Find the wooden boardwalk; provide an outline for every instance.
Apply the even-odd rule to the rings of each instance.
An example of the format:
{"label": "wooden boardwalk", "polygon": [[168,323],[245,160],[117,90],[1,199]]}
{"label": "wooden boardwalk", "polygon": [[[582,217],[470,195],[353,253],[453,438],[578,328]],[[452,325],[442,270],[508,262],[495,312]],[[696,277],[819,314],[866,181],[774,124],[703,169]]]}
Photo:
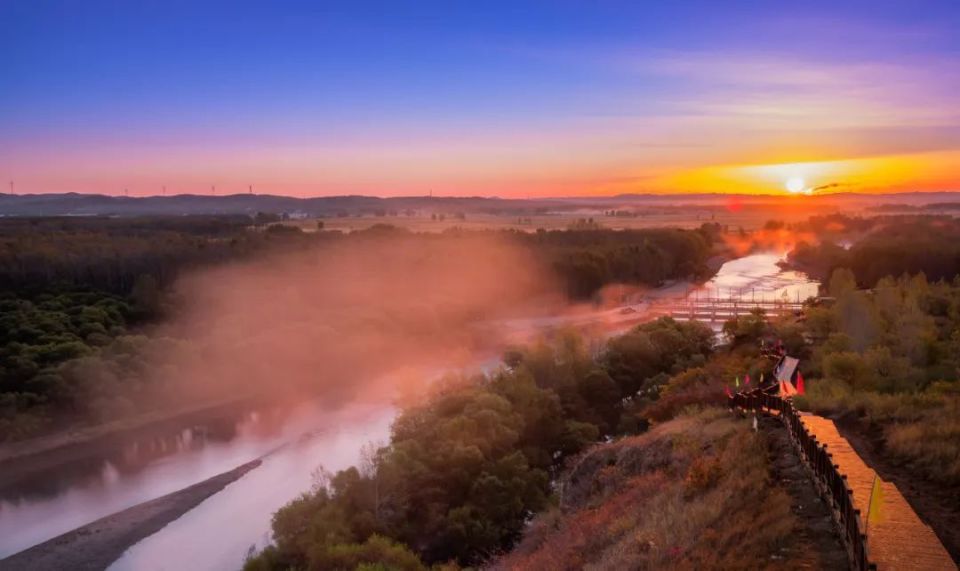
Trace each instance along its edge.
{"label": "wooden boardwalk", "polygon": [[[867,544],[870,560],[876,563],[879,571],[891,570],[925,571],[958,570],[957,566],[931,528],[923,523],[893,483],[884,482],[882,486],[883,493],[882,520],[866,526]],[[841,436],[833,421],[819,416],[804,414],[800,419],[820,443],[826,445],[841,473],[847,476],[848,483],[853,492],[855,506],[866,516],[875,475],[875,471],[866,465],[845,438]]]}

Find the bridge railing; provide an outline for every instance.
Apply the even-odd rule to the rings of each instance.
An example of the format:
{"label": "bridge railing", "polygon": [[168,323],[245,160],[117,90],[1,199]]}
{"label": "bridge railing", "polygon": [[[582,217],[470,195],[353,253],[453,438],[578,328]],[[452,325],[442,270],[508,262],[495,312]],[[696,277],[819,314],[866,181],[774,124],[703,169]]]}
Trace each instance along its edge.
{"label": "bridge railing", "polygon": [[760,412],[772,411],[777,413],[788,429],[792,442],[806,464],[811,470],[821,492],[831,504],[833,512],[842,531],[856,570],[863,571],[876,570],[876,564],[869,562],[865,524],[861,519],[860,510],[854,507],[852,490],[847,481],[847,476],[840,473],[838,465],[834,463],[826,444],[822,444],[807,430],[792,402],[777,396],[768,395],[758,390],[736,394],[728,398],[730,409],[737,408]]}

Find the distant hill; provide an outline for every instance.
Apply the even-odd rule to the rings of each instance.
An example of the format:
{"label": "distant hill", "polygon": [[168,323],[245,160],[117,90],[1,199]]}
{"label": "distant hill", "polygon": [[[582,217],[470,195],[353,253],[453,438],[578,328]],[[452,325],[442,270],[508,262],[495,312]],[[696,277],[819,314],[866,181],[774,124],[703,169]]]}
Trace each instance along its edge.
{"label": "distant hill", "polygon": [[0,216],[81,216],[104,215],[120,216],[165,215],[283,213],[314,217],[400,212],[407,211],[484,213],[518,215],[538,212],[589,209],[601,210],[622,207],[681,207],[685,205],[722,206],[734,202],[756,205],[772,204],[788,200],[800,200],[820,204],[847,204],[860,206],[899,205],[919,206],[934,203],[960,203],[960,193],[943,192],[939,193],[867,194],[842,193],[808,197],[789,197],[769,195],[693,194],[675,195],[653,194],[634,194],[600,197],[577,197],[530,199],[508,199],[496,197],[440,197],[418,196],[385,198],[355,195],[302,198],[260,194],[154,196],[150,197],[129,197],[74,193],[10,195],[0,193]]}
{"label": "distant hill", "polygon": [[0,195],[0,216],[68,216],[113,215],[120,216],[143,215],[232,214],[254,214],[258,212],[298,214],[309,216],[331,216],[375,213],[381,211],[425,210],[439,212],[458,212],[524,213],[538,210],[573,208],[577,206],[553,200],[513,200],[477,197],[400,197],[384,198],[365,196],[341,196],[302,198],[255,194],[239,194],[218,196],[185,195],[142,197],[125,197],[72,193],[61,194]]}

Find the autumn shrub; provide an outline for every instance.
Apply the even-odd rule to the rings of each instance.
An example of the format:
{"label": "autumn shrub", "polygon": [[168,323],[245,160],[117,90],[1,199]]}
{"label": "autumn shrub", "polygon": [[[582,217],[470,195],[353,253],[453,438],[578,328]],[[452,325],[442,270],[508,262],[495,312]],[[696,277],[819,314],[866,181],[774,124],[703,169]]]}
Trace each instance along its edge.
{"label": "autumn shrub", "polygon": [[884,432],[886,449],[893,457],[913,465],[915,469],[934,481],[947,484],[960,485],[960,398],[950,397],[943,401],[943,406],[929,409],[918,420],[911,422],[897,422],[886,427]]}
{"label": "autumn shrub", "polygon": [[[664,422],[675,417],[688,407],[705,406],[724,406],[727,401],[727,393],[755,386],[759,383],[761,373],[769,373],[770,363],[760,356],[749,351],[743,352],[738,350],[713,353],[708,361],[701,366],[689,368],[673,376],[661,387],[658,398],[646,406],[641,414],[648,423]],[[752,379],[752,385],[745,385],[748,377]],[[736,379],[740,379],[741,387],[736,388]]]}

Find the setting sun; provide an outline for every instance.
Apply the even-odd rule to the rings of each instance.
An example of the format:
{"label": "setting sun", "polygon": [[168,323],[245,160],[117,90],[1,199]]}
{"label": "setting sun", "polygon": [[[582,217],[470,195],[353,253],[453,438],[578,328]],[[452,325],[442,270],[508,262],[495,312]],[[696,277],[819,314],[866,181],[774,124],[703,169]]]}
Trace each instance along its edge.
{"label": "setting sun", "polygon": [[803,179],[799,177],[794,177],[786,180],[785,186],[788,191],[792,193],[798,193],[802,192],[806,188],[805,183]]}

